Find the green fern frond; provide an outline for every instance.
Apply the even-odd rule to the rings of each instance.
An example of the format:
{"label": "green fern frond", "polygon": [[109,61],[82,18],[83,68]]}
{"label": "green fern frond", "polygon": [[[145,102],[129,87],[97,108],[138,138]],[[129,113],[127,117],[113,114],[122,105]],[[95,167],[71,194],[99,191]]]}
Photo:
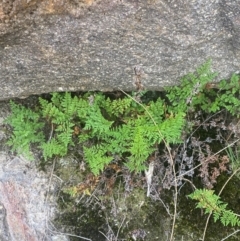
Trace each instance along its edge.
{"label": "green fern frond", "polygon": [[108,148],[109,151],[114,154],[122,154],[129,151],[129,149],[130,143],[132,139],[131,135],[132,131],[132,127],[128,124],[129,125],[123,125],[118,127],[112,128],[110,130],[108,134],[104,136],[104,140],[108,143],[109,143]]}
{"label": "green fern frond", "polygon": [[61,104],[63,111],[65,115],[72,118],[76,115],[77,111],[78,103],[78,98],[76,96],[72,98],[70,93],[66,92],[63,97]]}
{"label": "green fern frond", "polygon": [[84,147],[84,157],[87,162],[88,163],[90,168],[94,175],[98,175],[104,168],[104,167],[110,163],[113,158],[106,155],[106,148],[103,146],[93,146],[93,147],[86,148],[88,147]]}
{"label": "green fern frond", "polygon": [[[206,84],[212,81],[217,75],[217,73],[211,71],[210,66],[211,68],[211,61],[209,60],[197,69],[196,74],[195,73],[191,73],[185,76],[181,79],[181,85],[179,86],[169,87],[165,88],[168,92],[167,96],[170,102],[171,102],[171,106],[168,107],[169,111],[171,111],[174,113],[181,111],[179,112],[185,112],[186,114],[187,110],[189,110],[193,111],[196,107],[198,105],[204,104],[205,101],[207,101],[203,94]],[[198,98],[202,96],[202,98]]]}
{"label": "green fern frond", "polygon": [[73,145],[72,136],[73,132],[72,127],[75,125],[72,123],[65,123],[65,124],[58,126],[58,129],[57,127],[56,132],[58,132],[57,137],[59,141],[59,142],[63,143],[65,147],[68,147],[68,145]]}
{"label": "green fern frond", "polygon": [[68,150],[68,149],[63,143],[59,142],[56,138],[52,138],[49,142],[46,142],[41,145],[41,147],[43,151],[43,156],[45,160],[46,160],[55,156],[60,156],[62,157],[66,155]]}
{"label": "green fern frond", "polygon": [[[150,101],[147,107],[148,113],[145,113],[146,117],[147,117],[149,122],[152,122],[152,118],[151,120],[152,117],[156,123],[161,123],[164,117],[165,112],[166,108],[166,106],[163,100],[159,98],[158,97],[157,101]],[[151,119],[149,115],[149,113],[151,115]]]}
{"label": "green fern frond", "polygon": [[84,130],[91,130],[94,135],[99,135],[100,138],[101,134],[109,132],[110,129],[113,123],[112,121],[108,121],[108,120],[104,118],[98,106],[91,106],[93,107],[89,108],[87,119],[85,123]]}
{"label": "green fern frond", "polygon": [[122,99],[110,100],[110,98],[108,98],[104,101],[101,103],[103,104],[102,106],[104,109],[108,114],[108,115],[113,116],[111,115],[118,117],[124,113],[128,110],[129,111],[132,101],[132,99],[126,97]]}
{"label": "green fern frond", "polygon": [[180,143],[182,142],[181,137],[183,128],[186,122],[185,118],[185,113],[181,112],[179,112],[174,116],[172,115],[167,119],[160,124],[159,127],[161,133],[164,137],[165,141],[168,143]]}
{"label": "green fern frond", "polygon": [[51,121],[51,123],[60,124],[68,120],[69,116],[65,113],[59,107],[54,105],[52,102],[49,102],[41,98],[39,98],[39,101],[41,105],[42,111],[42,113],[43,117],[44,117]]}
{"label": "green fern frond", "polygon": [[136,122],[136,126],[133,128],[132,133],[132,141],[130,144],[129,149],[130,153],[129,162],[126,163],[126,165],[130,170],[131,171],[136,171],[138,172],[143,170],[146,169],[144,163],[152,152],[154,151],[154,147],[153,149],[150,141],[149,143],[149,139],[144,135],[145,126],[144,125],[140,125],[141,121],[139,118]]}
{"label": "green fern frond", "polygon": [[86,121],[89,108],[89,106],[90,106],[88,101],[82,98],[80,98],[78,99],[77,108],[77,115],[80,121],[80,123],[84,123]]}
{"label": "green fern frond", "polygon": [[223,225],[226,226],[230,224],[232,226],[240,226],[240,221],[239,216],[232,211],[226,209],[227,205],[227,204],[221,201],[219,196],[215,194],[213,190],[203,189],[197,189],[191,194],[187,196],[191,198],[191,199],[196,200],[198,201],[197,208],[201,208],[205,209],[205,213],[213,213],[214,221],[220,220]]}
{"label": "green fern frond", "polygon": [[61,104],[63,96],[63,93],[55,92],[51,93],[52,97],[51,98],[51,103],[58,108],[61,108]]}
{"label": "green fern frond", "polygon": [[43,145],[42,144],[44,158],[51,157],[55,155],[61,156],[66,155],[69,145],[73,145],[72,136],[74,124],[73,119],[77,113],[78,98],[76,97],[72,98],[69,92],[63,93],[53,93],[52,96],[51,103],[39,97],[39,101],[41,105],[43,117],[47,118],[51,123],[55,124],[52,135],[55,137],[51,141]]}
{"label": "green fern frond", "polygon": [[40,114],[36,113],[31,110],[20,105],[15,104],[13,101],[10,101],[11,115],[6,118],[5,123],[10,124],[13,129],[13,133],[10,139],[7,143],[10,147],[11,146],[13,151],[17,151],[17,153],[22,155],[31,160],[34,158],[30,150],[30,145],[34,143],[38,144],[44,142],[44,136],[41,130],[43,128],[44,124],[40,122]]}

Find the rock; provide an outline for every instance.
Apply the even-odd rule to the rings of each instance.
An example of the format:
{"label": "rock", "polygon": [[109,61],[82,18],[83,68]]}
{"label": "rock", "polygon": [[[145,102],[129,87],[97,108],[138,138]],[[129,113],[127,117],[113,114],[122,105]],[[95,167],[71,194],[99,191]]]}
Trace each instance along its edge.
{"label": "rock", "polygon": [[0,86],[0,99],[5,99],[55,91],[67,91],[92,90],[111,91],[120,88],[130,91],[136,89],[135,81],[141,81],[143,86],[147,89],[158,90],[164,86],[177,84],[180,77],[194,70],[209,58],[213,60],[213,70],[219,72],[218,79],[227,78],[234,72],[239,71],[240,49],[240,1],[224,0],[195,0],[191,1],[171,0],[72,0],[41,0],[11,0],[0,3]]}
{"label": "rock", "polygon": [[16,157],[11,159],[6,153],[1,152],[0,155],[1,168],[0,177],[0,201],[2,205],[0,207],[0,226],[5,227],[0,235],[1,240],[22,241],[21,240],[27,241],[50,240],[52,239],[46,237],[46,224],[49,217],[47,213],[50,209],[48,205],[45,201],[45,196],[48,180],[43,174],[38,172],[33,167],[30,162]]}
{"label": "rock", "polygon": [[52,241],[69,241],[68,237],[63,235],[56,235],[52,237]]}
{"label": "rock", "polygon": [[6,210],[2,204],[0,202],[0,240],[3,241],[8,241],[9,239],[9,234],[8,227],[6,225]]}

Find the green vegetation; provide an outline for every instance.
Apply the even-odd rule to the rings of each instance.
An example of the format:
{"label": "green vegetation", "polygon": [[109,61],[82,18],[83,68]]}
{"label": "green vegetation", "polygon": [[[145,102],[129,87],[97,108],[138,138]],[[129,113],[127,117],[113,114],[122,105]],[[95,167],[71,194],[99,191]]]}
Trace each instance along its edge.
{"label": "green vegetation", "polygon": [[[159,150],[160,145],[167,147],[167,164],[165,165],[164,188],[175,186],[175,215],[176,217],[177,189],[177,183],[185,174],[178,174],[184,172],[193,177],[193,159],[197,156],[196,161],[200,167],[199,171],[204,185],[208,182],[208,188],[212,188],[219,174],[226,170],[226,165],[228,158],[223,159],[219,156],[211,157],[212,153],[206,141],[201,141],[202,146],[192,143],[191,148],[198,147],[198,151],[191,151],[192,156],[188,156],[188,150],[186,138],[190,136],[195,122],[194,118],[195,112],[202,112],[202,116],[224,111],[233,117],[239,117],[240,113],[240,79],[239,75],[233,74],[229,81],[223,80],[217,84],[213,82],[218,73],[211,72],[211,63],[209,60],[194,72],[183,77],[179,86],[167,87],[164,92],[153,99],[149,98],[148,92],[136,92],[129,95],[119,91],[118,97],[110,98],[108,93],[90,92],[77,95],[73,93],[52,93],[50,98],[39,98],[39,104],[34,111],[10,101],[11,115],[5,120],[12,128],[12,135],[7,144],[19,154],[24,155],[29,159],[33,159],[31,147],[38,148],[41,152],[44,160],[50,160],[55,157],[62,157],[67,155],[70,149],[79,148],[83,151],[83,158],[92,173],[96,176],[100,174],[106,166],[117,161],[124,165],[132,172],[140,172],[147,169],[150,157],[154,156]],[[205,213],[213,213],[215,221],[219,220],[225,225],[239,226],[240,222],[238,215],[226,209],[227,204],[223,203],[218,195],[214,194],[212,190],[198,189],[188,197],[198,201],[197,208],[205,208]],[[229,148],[228,152],[230,159],[234,160],[233,169],[237,169],[239,165],[238,158],[233,159],[234,153]],[[213,120],[209,128],[219,125],[219,129],[226,127]],[[174,148],[176,144],[184,143],[182,149]],[[173,157],[178,151],[178,163]],[[177,174],[175,168],[178,164],[179,169]],[[75,187],[74,195],[79,190]],[[207,155],[209,161],[204,161]]]}
{"label": "green vegetation", "polygon": [[6,120],[6,123],[10,124],[13,128],[12,136],[11,137],[7,144],[12,147],[12,150],[17,152],[19,155],[23,155],[30,159],[31,160],[33,159],[33,155],[30,151],[30,144],[37,143],[42,143],[44,140],[44,136],[42,130],[44,123],[40,122],[40,114],[38,113],[33,112],[32,110],[28,109],[23,106],[15,104],[13,101],[10,101],[10,105],[12,113]]}
{"label": "green vegetation", "polygon": [[239,215],[235,214],[233,211],[229,210],[226,209],[227,205],[227,204],[221,201],[219,196],[215,194],[214,195],[214,190],[201,189],[197,189],[191,194],[187,196],[196,201],[197,199],[198,203],[195,208],[205,209],[205,214],[212,214],[213,212],[214,221],[220,220],[223,225],[226,226],[230,224],[232,226],[240,226],[240,222]]}
{"label": "green vegetation", "polygon": [[[111,105],[111,100],[100,93],[94,95],[89,93],[80,97],[72,97],[70,93],[53,93],[50,101],[40,98],[41,111],[29,114],[26,108],[17,105],[12,102],[12,115],[6,120],[13,128],[14,137],[9,144],[22,153],[30,144],[38,142],[40,148],[43,152],[43,156],[45,160],[54,156],[64,156],[67,154],[69,147],[75,145],[74,136],[74,128],[78,128],[80,133],[78,142],[83,146],[85,160],[87,161],[92,172],[96,175],[117,155],[124,156],[126,160],[126,164],[131,171],[140,171],[145,169],[144,163],[156,148],[156,144],[160,143],[164,137],[168,143],[177,143],[181,142],[181,134],[185,121],[183,112],[176,113],[164,119],[164,106],[162,100],[159,99],[155,102],[151,101],[145,105],[151,116],[158,121],[156,127],[143,108],[135,108],[135,103],[129,96],[122,99],[113,100]],[[29,126],[32,136],[25,135],[21,135],[21,139],[17,139],[18,135],[17,131],[22,127],[21,122],[15,121],[16,114],[21,111],[22,118],[27,119],[31,115],[35,118],[33,123]],[[39,119],[39,115],[45,121],[46,129],[50,130],[50,137],[47,142],[42,138],[38,138],[34,134],[39,132],[44,123],[36,124]],[[162,136],[158,135],[161,130]],[[30,122],[25,122],[26,126]],[[88,99],[93,98],[92,102]],[[44,133],[40,132],[42,137]]]}
{"label": "green vegetation", "polygon": [[[228,84],[224,79],[220,84],[217,91],[206,86],[218,75],[210,70],[210,60],[194,72],[186,76],[181,81],[181,85],[166,88],[167,93],[165,97],[159,98],[154,101],[146,101],[139,105],[134,101],[134,97],[126,96],[112,100],[102,93],[88,93],[81,96],[73,96],[69,93],[53,93],[50,101],[39,97],[40,110],[36,112],[16,104],[11,101],[12,114],[8,117],[6,122],[12,126],[13,130],[13,134],[11,139],[8,143],[13,149],[13,150],[32,158],[30,151],[30,145],[35,143],[42,152],[45,160],[57,156],[64,156],[68,153],[69,147],[81,143],[84,151],[84,157],[92,172],[96,175],[117,156],[121,156],[125,161],[125,165],[132,171],[141,171],[145,169],[145,162],[163,140],[168,144],[181,143],[181,137],[183,130],[186,126],[186,115],[191,112],[199,108],[207,112],[215,112],[225,107],[229,112],[235,115],[239,115],[239,110],[240,102],[237,97],[240,91],[237,74],[233,76]],[[78,129],[80,133],[77,142],[74,133],[74,129]],[[44,130],[49,130],[49,135],[44,137],[42,126],[46,126]]]}

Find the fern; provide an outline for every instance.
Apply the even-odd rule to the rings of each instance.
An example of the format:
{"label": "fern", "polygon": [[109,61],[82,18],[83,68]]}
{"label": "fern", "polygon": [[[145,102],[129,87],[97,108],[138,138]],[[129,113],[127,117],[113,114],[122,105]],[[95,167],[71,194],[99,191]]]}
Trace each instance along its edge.
{"label": "fern", "polygon": [[138,172],[146,169],[144,163],[152,152],[155,150],[152,148],[148,138],[144,135],[144,125],[141,125],[141,119],[138,119],[135,124],[134,128],[132,130],[132,140],[129,146],[129,150],[131,155],[129,158],[129,162],[126,163],[126,165],[130,170],[131,171],[138,171]]}
{"label": "fern", "polygon": [[72,138],[73,131],[72,127],[75,125],[72,123],[67,122],[63,124],[58,126],[56,129],[57,137],[60,142],[64,144],[63,145],[67,148],[69,144],[72,145],[73,145]]}
{"label": "fern", "polygon": [[100,171],[102,171],[103,170],[105,165],[109,164],[113,158],[106,155],[106,146],[94,146],[87,148],[88,147],[84,147],[84,157],[85,159],[88,163],[90,168],[94,175],[98,175]]}
{"label": "fern", "polygon": [[[47,120],[47,129],[51,129],[50,140],[40,145],[43,151],[43,155],[45,159],[57,156],[63,156],[67,154],[70,145],[74,145],[72,135],[74,125],[81,126],[81,135],[79,135],[79,140],[82,144],[84,148],[87,162],[94,173],[98,173],[111,160],[114,155],[126,156],[126,164],[131,171],[141,171],[145,169],[145,162],[149,156],[155,149],[155,145],[161,143],[163,138],[172,143],[179,142],[181,131],[184,121],[184,114],[176,114],[165,121],[165,116],[166,106],[164,100],[158,98],[156,102],[152,101],[146,104],[147,112],[142,107],[138,105],[130,98],[126,97],[112,101],[100,93],[94,95],[89,93],[79,98],[68,93],[53,93],[50,101],[40,98],[38,99],[41,106],[41,116]],[[158,126],[156,126],[152,121],[153,117]],[[160,132],[164,134],[159,135]]]}
{"label": "fern", "polygon": [[[151,101],[147,106],[149,113],[153,116],[150,118],[148,113],[139,108],[132,111],[138,115],[129,118],[130,113],[128,108],[132,108],[131,102],[133,101],[126,97],[120,100],[116,100],[111,107],[109,98],[105,99],[103,95],[95,95],[92,99],[91,104],[89,104],[85,114],[84,115],[85,123],[84,120],[82,135],[79,136],[80,143],[83,143],[84,147],[88,156],[86,159],[88,162],[90,167],[96,167],[96,159],[92,158],[91,157],[89,149],[89,140],[92,144],[90,150],[94,151],[95,155],[98,155],[98,161],[103,164],[99,166],[99,170],[107,163],[110,157],[116,155],[125,156],[126,166],[132,171],[141,171],[145,169],[145,162],[149,156],[155,149],[153,146],[160,143],[164,137],[170,142],[174,143],[179,141],[181,135],[181,131],[184,125],[185,121],[183,113],[177,114],[165,121],[161,121],[164,117],[164,103],[160,98],[155,102]],[[114,127],[114,120],[117,116],[122,119],[123,122]],[[99,147],[94,149],[94,145],[96,148],[99,144],[105,148],[105,152],[99,151]],[[152,118],[160,122],[158,127],[153,123],[151,118]],[[159,136],[159,129],[163,129],[164,136]],[[122,110],[114,110],[122,105]],[[78,115],[81,121],[82,117]],[[84,143],[88,146],[86,147]]]}
{"label": "fern", "polygon": [[72,98],[70,94],[67,92],[63,94],[57,93],[52,93],[51,103],[39,97],[39,101],[41,105],[42,110],[42,114],[50,123],[50,124],[55,126],[53,137],[54,139],[49,142],[45,143],[41,146],[43,150],[43,155],[45,159],[57,155],[62,156],[66,155],[68,151],[69,145],[74,145],[72,139],[73,127],[74,125],[73,118],[77,115],[78,99],[77,97]]}
{"label": "fern", "polygon": [[54,138],[53,138],[48,142],[46,142],[41,145],[42,151],[43,149],[43,156],[45,160],[46,160],[55,156],[65,156],[67,153],[68,149],[61,142]]}
{"label": "fern", "polygon": [[94,105],[90,108],[89,109],[87,119],[85,123],[84,131],[85,130],[91,130],[93,134],[97,136],[97,135],[101,136],[101,134],[108,132],[113,122],[111,121],[106,120],[101,113],[100,109],[99,107]]}
{"label": "fern", "polygon": [[77,108],[76,106],[77,110],[77,115],[81,123],[85,123],[86,119],[87,121],[87,116],[89,108],[89,106],[90,106],[88,101],[86,99],[80,98],[78,100]]}
{"label": "fern", "polygon": [[70,93],[66,92],[63,97],[61,104],[62,110],[65,114],[68,117],[73,118],[76,114],[76,112],[78,104],[78,98],[76,96],[72,98]]}
{"label": "fern", "polygon": [[[148,105],[146,107],[148,111],[148,113],[145,112],[146,118],[147,118],[149,122],[153,122],[152,121],[151,117],[152,118],[154,119],[155,123],[161,123],[163,121],[166,109],[166,105],[163,99],[158,98],[154,103],[154,101],[150,101]],[[149,115],[150,113],[150,117]]]}
{"label": "fern", "polygon": [[123,155],[123,153],[125,153],[129,151],[129,146],[132,139],[131,135],[132,131],[132,126],[129,124],[125,124],[114,128],[111,128],[108,134],[107,134],[103,137],[105,141],[110,145],[108,145],[108,149],[111,153],[115,154],[118,154]]}
{"label": "fern", "polygon": [[132,104],[132,99],[125,97],[127,98],[112,100],[109,99],[111,98],[108,98],[102,102],[102,106],[107,113],[111,118],[111,116],[120,117],[118,116],[125,114],[123,113],[129,112],[131,104]]}
{"label": "fern", "polygon": [[180,111],[185,113],[189,110],[193,111],[197,105],[205,105],[208,100],[204,92],[206,84],[213,80],[218,74],[213,72],[210,70],[211,65],[211,61],[209,60],[197,69],[196,73],[191,73],[186,76],[182,78],[180,86],[169,87],[165,88],[168,93],[167,96],[170,102],[171,102],[171,106],[169,107],[169,111],[176,112]]}
{"label": "fern", "polygon": [[4,122],[12,126],[13,130],[13,133],[10,139],[7,143],[10,147],[11,146],[13,151],[17,151],[18,155],[22,155],[31,160],[34,158],[30,150],[30,145],[34,143],[38,144],[44,142],[44,136],[41,130],[44,124],[40,122],[40,115],[22,106],[16,104],[12,101],[10,101],[11,113],[10,117],[9,115]]}
{"label": "fern", "polygon": [[215,222],[219,219],[223,225],[226,226],[230,224],[232,226],[240,226],[240,222],[239,215],[235,214],[233,211],[229,210],[226,209],[227,205],[227,204],[221,201],[219,196],[215,194],[213,190],[203,189],[197,189],[191,194],[187,196],[191,198],[191,199],[199,201],[196,207],[197,208],[201,208],[205,209],[205,214],[212,213],[213,213],[214,221]]}
{"label": "fern", "polygon": [[159,128],[164,138],[167,143],[173,143],[173,144],[182,142],[180,138],[182,133],[182,131],[186,121],[184,117],[185,117],[185,113],[181,112],[180,112],[175,115],[176,116],[171,115],[169,118],[162,122],[159,126]]}
{"label": "fern", "polygon": [[240,114],[239,107],[240,109],[240,102],[239,98],[240,92],[240,82],[239,84],[240,77],[239,75],[233,74],[229,82],[227,82],[224,80],[222,80],[219,84],[222,94],[218,95],[217,99],[219,103],[219,107],[220,106],[228,110],[232,115],[236,115],[238,118]]}
{"label": "fern", "polygon": [[39,98],[40,105],[41,103],[43,117],[44,117],[51,121],[52,123],[59,124],[66,122],[72,119],[75,114],[76,114],[78,101],[77,97],[71,98],[71,96],[67,91],[64,95],[55,93],[52,94],[51,102],[47,102],[49,101]]}

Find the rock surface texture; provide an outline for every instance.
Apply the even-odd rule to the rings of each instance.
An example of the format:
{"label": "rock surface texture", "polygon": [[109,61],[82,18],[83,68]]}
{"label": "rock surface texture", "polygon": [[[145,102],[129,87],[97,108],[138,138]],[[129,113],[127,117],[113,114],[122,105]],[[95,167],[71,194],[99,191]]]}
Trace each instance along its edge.
{"label": "rock surface texture", "polygon": [[135,82],[140,80],[146,89],[159,90],[163,86],[176,84],[180,77],[193,70],[209,58],[213,59],[213,70],[219,72],[219,79],[228,78],[232,73],[240,71],[240,0],[194,0],[190,1],[176,0],[43,0],[6,0],[0,2],[0,99],[5,99],[55,91],[97,90],[110,91],[120,88],[127,90],[133,90],[137,88]]}

